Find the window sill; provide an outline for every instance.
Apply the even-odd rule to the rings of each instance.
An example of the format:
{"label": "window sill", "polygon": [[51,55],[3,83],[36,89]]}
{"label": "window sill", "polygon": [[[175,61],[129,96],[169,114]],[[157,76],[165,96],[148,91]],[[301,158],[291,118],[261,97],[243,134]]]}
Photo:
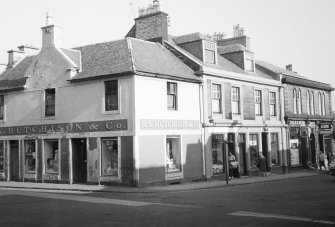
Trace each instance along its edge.
{"label": "window sill", "polygon": [[119,114],[122,112],[119,110],[114,110],[112,111],[101,111],[103,112],[100,114],[106,115],[115,114]]}
{"label": "window sill", "polygon": [[52,120],[56,119],[56,116],[44,116],[43,119],[46,120]]}

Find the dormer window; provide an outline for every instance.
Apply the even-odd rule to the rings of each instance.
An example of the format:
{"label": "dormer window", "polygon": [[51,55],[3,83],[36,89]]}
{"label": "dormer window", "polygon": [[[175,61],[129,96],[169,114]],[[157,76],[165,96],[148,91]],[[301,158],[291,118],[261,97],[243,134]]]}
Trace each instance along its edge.
{"label": "dormer window", "polygon": [[254,61],[253,54],[251,53],[245,52],[244,70],[245,69],[247,71],[254,72]]}
{"label": "dormer window", "polygon": [[216,44],[212,42],[204,41],[204,51],[205,63],[217,64],[216,63],[216,54],[215,52],[216,48]]}

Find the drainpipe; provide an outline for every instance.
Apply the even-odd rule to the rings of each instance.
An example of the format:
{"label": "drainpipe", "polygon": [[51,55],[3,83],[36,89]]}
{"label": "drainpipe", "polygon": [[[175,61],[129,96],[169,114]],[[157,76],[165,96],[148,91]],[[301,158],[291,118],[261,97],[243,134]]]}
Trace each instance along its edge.
{"label": "drainpipe", "polygon": [[285,106],[284,97],[284,90],[282,82],[282,75],[278,75],[280,76],[281,85],[279,89],[280,89],[280,111],[281,129],[282,137],[281,135],[282,141],[282,161],[283,173],[287,173],[288,171],[288,161],[287,156],[288,146],[287,141],[288,143],[287,136],[287,128],[285,124],[284,114],[285,114],[284,110]]}
{"label": "drainpipe", "polygon": [[204,103],[203,88],[203,84],[199,84],[199,90],[200,114],[201,133],[201,140],[202,148],[201,146],[202,152],[202,170],[203,180],[205,180],[207,179],[206,174],[206,165],[205,150],[206,146],[204,145],[206,144],[205,139],[206,139],[205,135],[204,118],[205,111],[204,108]]}

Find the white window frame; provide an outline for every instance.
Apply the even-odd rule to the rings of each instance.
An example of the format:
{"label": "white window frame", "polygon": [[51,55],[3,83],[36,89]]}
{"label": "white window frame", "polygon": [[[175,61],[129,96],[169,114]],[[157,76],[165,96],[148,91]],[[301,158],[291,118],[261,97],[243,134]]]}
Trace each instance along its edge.
{"label": "white window frame", "polygon": [[[164,145],[164,155],[165,171],[166,181],[176,179],[183,179],[184,175],[183,166],[184,161],[183,163],[182,142],[182,136],[180,135],[167,135],[165,136]],[[167,144],[167,140],[168,138],[177,139],[179,140],[179,147],[178,147],[180,154],[180,171],[172,172],[169,173],[168,171],[167,164]]]}
{"label": "white window frame", "polygon": [[[167,81],[166,86],[167,103],[167,110],[172,111],[177,111],[178,109],[178,83],[169,81]],[[175,97],[175,106],[173,107],[169,107],[169,97],[170,95],[174,95]],[[169,93],[169,84],[174,84],[175,86],[175,94]]]}
{"label": "white window frame", "polygon": [[297,114],[297,92],[295,88],[293,90],[293,113],[296,114]]}
{"label": "white window frame", "polygon": [[[269,103],[270,111],[270,116],[273,117],[277,116],[277,93],[274,91],[270,91],[269,94]],[[274,113],[271,112],[272,111],[271,106],[273,109]],[[273,93],[274,97],[274,98],[271,96]],[[273,100],[274,102],[274,103],[272,102]]]}
{"label": "white window frame", "polygon": [[[212,83],[212,112],[215,114],[221,114],[222,112],[222,88],[221,84]],[[219,109],[218,111],[214,111],[213,107],[214,105],[213,106],[214,101],[217,101],[219,105]],[[219,89],[214,89],[217,88]]]}
{"label": "white window frame", "polygon": [[[217,53],[216,48],[217,50],[216,43],[208,41],[203,41],[203,58],[205,63],[216,64],[217,62]],[[208,61],[206,53],[206,51],[211,51],[212,54],[213,52],[213,59],[214,57],[213,61]]]}
{"label": "white window frame", "polygon": [[301,89],[298,89],[297,94],[297,113],[300,114],[302,113],[302,100],[301,93]]}
{"label": "white window frame", "polygon": [[[239,115],[241,115],[241,91],[240,87],[236,86],[232,86],[231,89],[232,94],[231,94],[232,110],[232,114]],[[233,103],[234,103],[238,104],[236,105],[238,109],[237,112],[235,112]],[[236,97],[236,93],[234,93],[235,88],[237,91],[237,95]]]}
{"label": "white window frame", "polygon": [[[41,115],[45,118],[43,119],[55,119],[57,115],[57,90],[56,88],[48,88],[43,91],[43,109],[42,107],[43,115]],[[47,95],[46,91],[49,90],[50,90],[53,89],[55,92],[55,111],[53,116],[47,116],[46,113],[46,93]]]}
{"label": "white window frame", "polygon": [[[263,93],[261,89],[256,89],[254,90],[255,98],[255,115],[258,116],[262,116],[263,114],[263,96],[262,98]],[[259,109],[260,113],[257,113],[257,105],[259,105]],[[257,95],[257,92],[261,93],[260,94],[260,96]],[[260,102],[258,101],[259,99],[260,101]]]}

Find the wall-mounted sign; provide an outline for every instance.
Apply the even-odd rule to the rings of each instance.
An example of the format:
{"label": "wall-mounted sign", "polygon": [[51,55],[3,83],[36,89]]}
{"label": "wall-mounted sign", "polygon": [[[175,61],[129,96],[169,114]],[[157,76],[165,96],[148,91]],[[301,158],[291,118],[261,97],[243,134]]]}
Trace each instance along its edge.
{"label": "wall-mounted sign", "polygon": [[15,135],[33,135],[42,134],[65,133],[74,133],[87,132],[110,131],[119,131],[128,130],[127,119],[122,119],[120,120],[101,121],[87,122],[66,123],[54,124],[32,125],[22,126],[4,127],[0,127],[0,136]]}
{"label": "wall-mounted sign", "polygon": [[319,131],[330,131],[331,129],[331,124],[319,124],[318,127]]}
{"label": "wall-mounted sign", "polygon": [[140,128],[143,130],[163,130],[161,129],[168,130],[174,130],[178,129],[182,130],[199,129],[200,127],[200,123],[199,121],[189,120],[163,120],[147,119],[143,119],[141,120],[140,121]]}
{"label": "wall-mounted sign", "polygon": [[304,121],[290,120],[289,125],[302,126],[306,126],[306,122]]}

